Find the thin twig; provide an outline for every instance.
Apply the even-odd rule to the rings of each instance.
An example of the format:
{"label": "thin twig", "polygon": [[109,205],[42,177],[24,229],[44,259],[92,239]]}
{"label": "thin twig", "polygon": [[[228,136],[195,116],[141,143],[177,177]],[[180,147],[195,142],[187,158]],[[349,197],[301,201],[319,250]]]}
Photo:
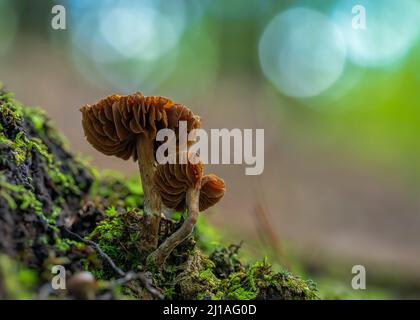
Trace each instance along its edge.
{"label": "thin twig", "polygon": [[140,280],[145,288],[150,293],[155,297],[159,299],[164,299],[163,295],[158,289],[153,286],[153,282],[152,277],[150,272],[137,272],[130,271],[126,273],[118,267],[116,265],[112,259],[106,253],[102,251],[98,244],[90,240],[85,239],[76,233],[75,233],[64,227],[63,226],[63,230],[73,237],[79,241],[88,245],[94,248],[101,258],[105,260],[112,269],[121,277],[113,282],[113,287],[125,284],[133,280]]}
{"label": "thin twig", "polygon": [[83,238],[79,235],[78,234],[71,231],[65,227],[63,227],[64,230],[73,237],[77,239],[77,240],[90,246],[94,248],[95,250],[108,264],[119,276],[123,277],[127,274],[114,264],[114,262],[107,254],[102,251],[98,244],[90,240],[85,239]]}
{"label": "thin twig", "polygon": [[115,280],[112,285],[114,286],[123,285],[133,280],[140,280],[146,289],[147,290],[155,297],[159,298],[160,299],[164,299],[163,295],[157,288],[153,287],[152,282],[152,276],[150,272],[140,272],[136,273],[131,271],[126,273],[126,275],[122,278]]}

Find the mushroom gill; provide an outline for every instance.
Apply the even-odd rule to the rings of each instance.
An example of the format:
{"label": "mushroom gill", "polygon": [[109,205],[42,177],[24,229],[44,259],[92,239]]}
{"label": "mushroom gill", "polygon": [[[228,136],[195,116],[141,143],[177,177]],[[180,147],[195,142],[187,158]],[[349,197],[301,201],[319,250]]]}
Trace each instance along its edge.
{"label": "mushroom gill", "polygon": [[158,166],[154,180],[157,191],[159,192],[163,203],[166,207],[178,211],[182,211],[186,209],[186,193],[189,188],[194,188],[198,182],[200,191],[199,204],[199,212],[203,211],[214,205],[221,200],[225,192],[225,185],[224,180],[213,174],[203,175],[203,166],[201,163],[193,164],[189,162],[186,164],[167,164]]}
{"label": "mushroom gill", "polygon": [[154,140],[159,129],[166,128],[174,130],[177,135],[178,131],[179,121],[186,121],[188,134],[192,129],[201,127],[200,118],[193,114],[191,110],[181,104],[175,103],[166,98],[157,96],[145,96],[140,93],[136,93],[126,96],[112,95],[107,97],[92,105],[86,105],[81,107],[82,117],[82,125],[88,142],[95,148],[106,155],[111,155],[119,157],[127,161],[131,156],[135,162],[138,158],[136,145],[138,135],[147,135],[149,139]]}

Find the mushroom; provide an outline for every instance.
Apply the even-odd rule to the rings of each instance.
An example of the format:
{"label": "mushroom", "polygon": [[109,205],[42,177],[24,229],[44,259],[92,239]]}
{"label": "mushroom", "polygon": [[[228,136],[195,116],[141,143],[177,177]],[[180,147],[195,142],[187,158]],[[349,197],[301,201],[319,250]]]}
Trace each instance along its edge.
{"label": "mushroom", "polygon": [[222,179],[213,174],[203,175],[203,164],[197,160],[197,155],[185,152],[181,155],[186,158],[185,164],[180,163],[159,165],[154,180],[156,185],[156,189],[160,194],[163,204],[169,208],[179,211],[187,210],[187,217],[182,226],[161,244],[149,257],[149,261],[159,268],[164,264],[166,259],[176,246],[185,240],[192,232],[196,223],[199,211],[203,211],[217,203],[223,196],[225,192],[225,184]]}
{"label": "mushroom", "polygon": [[89,272],[85,271],[80,271],[82,272],[78,272],[71,277],[68,282],[68,290],[71,295],[77,299],[90,300],[94,300],[97,287],[97,283],[93,275]]}
{"label": "mushroom", "polygon": [[188,134],[192,129],[200,128],[200,118],[192,113],[187,107],[173,102],[166,98],[155,96],[148,97],[138,93],[126,96],[112,95],[99,101],[95,104],[81,107],[82,117],[82,125],[88,142],[95,148],[106,155],[112,155],[126,160],[130,158],[138,162],[139,169],[144,192],[145,229],[148,231],[144,233],[142,247],[146,250],[156,249],[161,213],[161,201],[159,195],[155,190],[153,179],[155,171],[155,154],[158,144],[155,140],[157,131],[163,128],[173,129],[178,134],[179,121],[186,121]]}

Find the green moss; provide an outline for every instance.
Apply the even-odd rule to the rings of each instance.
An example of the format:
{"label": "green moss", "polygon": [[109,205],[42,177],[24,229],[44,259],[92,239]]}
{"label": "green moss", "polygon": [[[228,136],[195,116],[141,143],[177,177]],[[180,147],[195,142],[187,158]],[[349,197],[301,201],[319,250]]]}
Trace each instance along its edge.
{"label": "green moss", "polygon": [[214,251],[210,253],[209,257],[213,261],[215,265],[214,269],[218,276],[222,278],[227,278],[231,274],[237,272],[242,272],[246,269],[239,258],[238,252],[241,246],[238,245],[231,245],[226,247],[222,246],[217,247]]}
{"label": "green moss", "polygon": [[185,299],[213,299],[219,297],[216,295],[220,281],[213,273],[214,263],[198,250],[194,250],[189,256],[187,261],[182,265],[180,267],[182,271],[175,277],[174,286],[179,288],[180,292],[178,293]]}
{"label": "green moss", "polygon": [[[0,212],[6,217],[2,222],[5,226],[0,233],[0,242],[7,241],[8,246],[0,246],[3,253],[18,257],[23,262],[29,265],[38,267],[37,271],[40,279],[44,279],[45,272],[45,267],[50,259],[57,259],[64,256],[69,256],[74,260],[80,259],[81,255],[90,255],[84,244],[62,238],[57,222],[79,212],[82,197],[86,196],[90,183],[90,167],[86,167],[75,157],[68,152],[60,135],[50,124],[49,120],[45,113],[40,108],[27,108],[17,101],[13,99],[13,95],[5,92],[0,87]],[[77,262],[72,268],[79,268]]]}
{"label": "green moss", "polygon": [[18,165],[22,164],[26,159],[29,150],[26,147],[26,145],[24,141],[22,141],[22,133],[19,133],[16,137],[14,141],[11,140],[7,138],[6,137],[3,133],[0,133],[0,144],[9,148],[10,148],[10,152],[14,155],[17,166]]}
{"label": "green moss", "polygon": [[135,270],[139,264],[143,262],[144,255],[141,251],[140,244],[140,237],[143,230],[141,222],[142,218],[142,212],[135,210],[126,212],[125,210],[118,212],[114,209],[109,208],[107,211],[111,213],[109,216],[100,222],[87,238],[96,242],[106,254],[110,256],[118,265],[123,267],[128,270]]}
{"label": "green moss", "polygon": [[251,289],[247,279],[246,275],[242,273],[232,273],[228,279],[224,280],[222,285],[223,297],[227,299],[234,300],[246,300],[255,299],[257,296],[255,291],[256,291],[255,287]]}
{"label": "green moss", "polygon": [[109,217],[114,217],[118,213],[116,208],[113,206],[110,207],[105,210],[106,215]]}
{"label": "green moss", "polygon": [[0,254],[0,299],[30,299],[34,298],[34,288],[38,281],[35,271],[29,269],[23,266],[6,255]]}
{"label": "green moss", "polygon": [[[31,208],[35,214],[37,214],[44,222],[49,223],[51,222],[43,212],[42,204],[36,197],[34,192],[20,185],[14,185],[9,183],[5,181],[4,177],[0,176],[0,196],[4,198],[7,202],[10,208],[14,210],[16,209],[25,210]],[[50,226],[55,227],[55,222]]]}
{"label": "green moss", "polygon": [[192,253],[186,262],[181,267],[182,271],[177,276],[175,280],[175,287],[179,287],[179,295],[184,298],[191,299],[226,299],[239,300],[262,299],[318,299],[317,291],[313,283],[309,281],[305,281],[285,271],[279,272],[274,272],[271,266],[265,258],[250,265],[243,265],[237,257],[237,246],[232,246],[229,248],[220,248],[210,255],[210,259],[197,250]]}
{"label": "green moss", "polygon": [[36,135],[42,139],[47,137],[53,141],[58,145],[60,145],[67,149],[68,147],[68,142],[66,138],[53,126],[49,123],[48,117],[45,111],[39,107],[32,107],[28,108],[23,107],[20,103],[15,100],[13,100],[14,103],[19,105],[21,109],[21,113],[25,119],[31,123],[33,128]]}
{"label": "green moss", "polygon": [[4,133],[0,133],[0,145],[8,147],[15,158],[16,164],[18,166],[25,162],[27,158],[31,156],[32,152],[35,151],[39,154],[48,167],[48,172],[52,181],[62,186],[66,189],[70,189],[74,192],[79,192],[78,186],[77,188],[72,177],[67,176],[60,172],[59,165],[61,163],[54,161],[53,154],[49,153],[47,148],[39,138],[29,138],[25,136],[24,132],[18,132],[13,141],[5,137]]}
{"label": "green moss", "polygon": [[220,232],[215,229],[206,219],[204,215],[199,215],[198,220],[196,226],[194,230],[194,235],[197,241],[198,247],[205,253],[209,254],[216,249],[221,246],[221,236]]}
{"label": "green moss", "polygon": [[22,168],[22,172],[27,172],[34,160],[28,159],[35,157],[41,161],[41,169],[48,177],[48,184],[54,184],[55,193],[49,210],[44,210],[44,204],[35,192],[36,188],[30,175],[25,176],[26,182],[21,184],[14,181],[10,182],[0,173],[0,196],[4,199],[11,210],[35,212],[39,217],[56,231],[56,220],[60,214],[62,207],[65,203],[64,194],[79,195],[81,191],[73,176],[73,172],[69,174],[63,173],[62,164],[45,144],[42,139],[56,141],[58,146],[62,147],[62,141],[59,137],[59,133],[50,125],[45,112],[38,108],[27,108],[17,101],[13,99],[13,95],[5,92],[0,88],[0,115],[2,122],[0,133],[0,146],[1,150],[0,159],[10,167],[9,159],[14,159],[15,165]]}
{"label": "green moss", "polygon": [[91,189],[90,198],[96,203],[104,208],[111,207],[128,209],[129,208],[142,208],[144,195],[139,176],[135,176],[127,178],[116,172],[106,170],[100,173],[96,172],[96,179]]}
{"label": "green moss", "polygon": [[23,116],[23,111],[24,109],[22,105],[18,101],[14,100],[13,95],[13,94],[9,92],[3,91],[3,89],[0,84],[0,113],[1,113],[3,117],[7,117],[11,121],[15,123],[21,120]]}
{"label": "green moss", "polygon": [[231,299],[247,300],[251,299],[318,299],[317,292],[315,286],[312,282],[303,280],[286,271],[278,272],[280,273],[273,272],[271,264],[268,263],[267,259],[265,259],[245,268],[244,271],[232,273],[225,279],[221,282],[221,289],[224,293],[224,299]]}
{"label": "green moss", "polygon": [[27,108],[25,112],[25,114],[30,120],[31,121],[36,132],[39,134],[43,133],[45,125],[45,120],[47,117],[45,111],[39,108]]}
{"label": "green moss", "polygon": [[[60,169],[61,162],[55,160],[53,154],[48,151],[48,149],[40,139],[36,137],[29,137],[22,131],[17,133],[14,139],[7,138],[3,132],[0,132],[0,144],[10,149],[10,152],[14,155],[17,167],[22,164],[28,159],[26,158],[31,156],[32,152],[37,152],[42,160],[46,165],[49,176],[53,182],[59,186],[63,187],[66,192],[80,193],[80,189],[76,184],[72,176],[62,173]],[[9,109],[12,105],[7,103],[0,106],[0,112],[3,117],[12,117],[13,121],[20,119],[26,113],[21,111],[20,107],[18,108],[19,112],[14,112]],[[29,108],[25,108],[24,110],[29,110]]]}
{"label": "green moss", "polygon": [[165,299],[170,300],[174,299],[175,297],[175,288],[171,287],[170,287],[163,289],[163,292]]}
{"label": "green moss", "polygon": [[219,283],[219,281],[215,276],[211,268],[209,268],[199,273],[199,278],[201,281],[205,281],[211,284],[212,285],[218,285]]}
{"label": "green moss", "polygon": [[[171,299],[233,299],[238,300],[261,299],[318,299],[316,288],[310,281],[305,281],[285,271],[275,272],[266,259],[248,265],[242,263],[238,253],[240,246],[236,245],[225,247],[219,245],[211,254],[206,255],[197,244],[194,249],[194,241],[190,239],[177,248],[168,260],[163,272],[154,272],[155,283],[162,289],[166,298]],[[146,255],[141,249],[139,241],[142,231],[142,214],[138,211],[129,211],[112,206],[105,209],[106,218],[99,223],[88,238],[95,241],[123,270],[135,270],[139,266],[144,266]],[[107,279],[115,275],[103,265],[93,270],[95,276],[101,279]],[[163,220],[165,224],[162,228],[170,233],[174,231],[179,223]],[[199,233],[197,238],[207,239]],[[160,241],[164,241],[165,235]]]}
{"label": "green moss", "polygon": [[62,254],[64,254],[68,252],[71,248],[75,248],[80,250],[85,248],[86,246],[84,243],[73,240],[67,239],[68,238],[61,239],[63,238],[56,237],[55,239],[55,243],[54,245],[58,252]]}

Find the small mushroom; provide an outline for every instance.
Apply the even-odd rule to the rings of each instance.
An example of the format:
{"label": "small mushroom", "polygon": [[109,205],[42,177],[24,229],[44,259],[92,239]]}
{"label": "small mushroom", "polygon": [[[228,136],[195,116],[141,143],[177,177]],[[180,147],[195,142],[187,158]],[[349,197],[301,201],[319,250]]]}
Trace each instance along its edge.
{"label": "small mushroom", "polygon": [[193,158],[197,156],[185,152],[182,156],[187,157],[185,163],[159,165],[154,179],[157,190],[160,194],[163,204],[169,208],[179,211],[187,210],[187,217],[182,226],[161,244],[149,257],[149,261],[152,262],[159,268],[164,264],[166,259],[174,249],[178,245],[186,239],[192,232],[196,223],[199,211],[203,211],[217,203],[223,196],[225,192],[225,184],[222,179],[213,174],[203,175],[203,167],[202,163]]}
{"label": "small mushroom", "polygon": [[95,299],[95,295],[97,286],[97,283],[93,275],[89,272],[85,271],[81,271],[76,273],[69,279],[67,288],[70,294],[76,299],[91,300]]}
{"label": "small mushroom", "polygon": [[153,179],[155,172],[155,153],[158,145],[155,139],[157,131],[163,128],[168,128],[178,132],[179,121],[186,121],[188,134],[192,129],[200,127],[200,119],[191,112],[187,107],[173,102],[166,98],[155,96],[147,97],[139,93],[126,96],[112,95],[92,105],[86,105],[81,108],[83,129],[88,142],[95,148],[106,155],[112,155],[126,160],[130,158],[138,162],[144,193],[145,228],[149,231],[144,234],[142,246],[145,250],[156,249],[161,213],[161,201],[159,195],[155,190]]}

